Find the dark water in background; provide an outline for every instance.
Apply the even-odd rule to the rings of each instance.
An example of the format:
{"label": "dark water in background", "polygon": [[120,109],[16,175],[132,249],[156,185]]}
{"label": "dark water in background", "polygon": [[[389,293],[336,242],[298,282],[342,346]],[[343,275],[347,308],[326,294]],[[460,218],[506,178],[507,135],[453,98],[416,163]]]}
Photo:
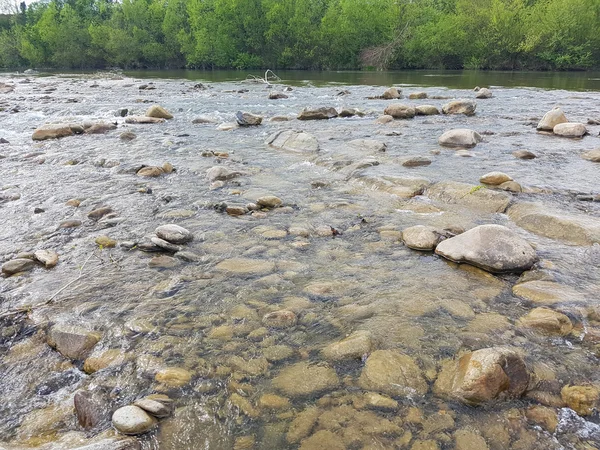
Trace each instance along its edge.
{"label": "dark water in background", "polygon": [[[386,86],[395,84],[429,86],[443,86],[456,89],[468,89],[476,86],[531,87],[547,89],[586,90],[600,90],[600,71],[586,72],[522,72],[500,71],[424,71],[420,70],[372,72],[368,71],[280,71],[276,70],[275,74],[285,82],[294,85],[312,84],[316,86],[325,84],[366,85]],[[251,75],[264,78],[264,72],[260,70],[219,70],[213,71],[191,70],[143,70],[139,71],[124,71],[127,76],[142,78],[177,78],[212,82],[239,81]]]}

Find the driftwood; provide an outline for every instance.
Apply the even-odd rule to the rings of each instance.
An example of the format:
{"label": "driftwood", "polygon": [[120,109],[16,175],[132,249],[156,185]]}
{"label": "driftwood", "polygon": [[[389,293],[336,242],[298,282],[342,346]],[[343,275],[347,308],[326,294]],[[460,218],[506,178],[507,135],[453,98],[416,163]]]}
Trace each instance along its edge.
{"label": "driftwood", "polygon": [[281,80],[271,69],[267,69],[263,78],[253,75],[248,75],[247,79],[243,80],[242,83],[261,83],[269,85],[272,83],[268,80],[280,81]]}

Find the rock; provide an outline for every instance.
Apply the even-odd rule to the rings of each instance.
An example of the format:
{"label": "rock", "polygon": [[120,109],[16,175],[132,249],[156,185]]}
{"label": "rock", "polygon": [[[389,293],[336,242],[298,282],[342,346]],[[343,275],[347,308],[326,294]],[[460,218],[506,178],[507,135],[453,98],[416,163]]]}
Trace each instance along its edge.
{"label": "rock", "polygon": [[37,128],[34,132],[32,136],[32,140],[38,140],[57,139],[73,135],[74,133],[69,125],[44,125],[44,126]]}
{"label": "rock", "polygon": [[161,123],[165,122],[165,119],[156,117],[138,116],[128,116],[125,121],[128,124],[152,124]]}
{"label": "rock", "polygon": [[275,269],[275,264],[270,261],[245,258],[231,258],[233,259],[228,259],[221,262],[216,265],[217,270],[241,274],[267,274],[273,272]]}
{"label": "rock", "polygon": [[151,240],[152,243],[160,248],[173,253],[181,251],[181,247],[164,240],[156,237],[152,237]]}
{"label": "rock", "polygon": [[356,108],[351,108],[345,107],[341,109],[339,113],[339,117],[343,117],[343,118],[356,116],[363,117],[365,114],[363,112]]}
{"label": "rock", "polygon": [[339,342],[333,343],[324,348],[321,352],[323,358],[330,361],[339,361],[347,359],[360,359],[365,355],[370,353],[373,347],[372,337],[370,332],[365,330],[359,330]]}
{"label": "rock", "polygon": [[167,110],[162,107],[158,105],[153,105],[148,109],[146,113],[146,117],[156,118],[167,119],[171,119],[174,117]]}
{"label": "rock", "polygon": [[430,226],[417,225],[417,226],[410,227],[402,231],[402,239],[407,247],[414,250],[427,251],[433,251],[443,238],[445,236],[435,228]]}
{"label": "rock", "polygon": [[74,228],[78,227],[82,225],[82,221],[75,219],[69,219],[71,220],[66,220],[60,223],[58,227],[60,229],[70,228]]}
{"label": "rock", "polygon": [[39,262],[45,266],[46,268],[50,268],[54,267],[58,264],[59,256],[55,251],[51,250],[38,250],[34,252],[34,258]]}
{"label": "rock", "polygon": [[267,139],[266,144],[274,148],[293,152],[306,153],[313,153],[319,151],[319,145],[317,139],[312,135],[308,133],[289,130],[278,132],[272,135]]}
{"label": "rock", "polygon": [[492,97],[492,92],[487,88],[482,88],[477,92],[476,97],[478,99],[488,99]]}
{"label": "rock", "polygon": [[289,409],[290,406],[290,402],[288,398],[280,396],[273,394],[263,394],[259,399],[258,403],[259,407],[264,409],[273,410]]}
{"label": "rock", "polygon": [[113,426],[120,432],[127,435],[136,435],[145,433],[154,428],[157,424],[156,419],[149,415],[142,409],[133,405],[118,408],[113,414],[112,421]]}
{"label": "rock", "polygon": [[155,233],[158,237],[167,241],[174,244],[184,244],[193,241],[193,234],[186,229],[178,225],[174,224],[166,224],[160,226],[155,229]]}
{"label": "rock", "polygon": [[501,225],[488,224],[475,227],[459,235],[441,242],[436,248],[435,253],[454,262],[470,264],[493,273],[515,272],[519,273],[530,268],[537,260],[536,252],[530,244],[511,230]]}
{"label": "rock", "polygon": [[385,124],[390,123],[394,121],[394,118],[390,115],[382,115],[376,119],[376,123],[381,124]]}
{"label": "rock", "polygon": [[413,157],[406,160],[402,163],[402,166],[407,167],[415,167],[426,166],[430,165],[432,162],[431,158],[425,157]]}
{"label": "rock", "polygon": [[287,99],[288,97],[289,96],[281,92],[273,91],[274,92],[270,92],[268,98],[272,100],[277,99]]}
{"label": "rock", "polygon": [[454,129],[444,132],[438,139],[438,143],[443,146],[452,147],[461,147],[470,148],[474,147],[483,140],[480,134],[470,129]]}
{"label": "rock", "polygon": [[565,336],[571,332],[573,326],[570,320],[566,315],[548,308],[539,307],[534,309],[524,316],[519,319],[518,324],[519,325],[526,328],[532,328],[544,334],[551,335]]}
{"label": "rock", "polygon": [[448,204],[456,204],[465,206],[476,210],[493,213],[497,212],[500,213],[504,212],[508,206],[512,198],[510,194],[464,183],[454,182],[439,182],[428,188],[426,194],[430,199],[442,202]]}
{"label": "rock", "polygon": [[530,376],[524,361],[520,355],[513,350],[502,347],[491,347],[464,354],[458,361],[451,362],[444,365],[434,386],[434,394],[453,397],[467,404],[476,405],[498,398],[518,398],[524,393],[528,385]]}
{"label": "rock", "polygon": [[230,131],[239,128],[239,126],[237,122],[226,122],[219,124],[217,128],[220,131]]}
{"label": "rock", "polygon": [[368,357],[361,373],[358,383],[362,389],[384,393],[393,396],[413,396],[414,394],[423,395],[427,393],[428,389],[427,383],[421,371],[415,362],[411,357],[394,350],[377,350]]}
{"label": "rock", "polygon": [[193,119],[192,122],[194,124],[214,124],[218,122],[213,118],[208,116],[200,116],[200,117]]}
{"label": "rock", "polygon": [[190,383],[192,378],[192,374],[187,370],[182,368],[178,368],[168,368],[160,370],[155,376],[155,380],[160,383],[169,387],[173,387],[175,388],[184,386]]}
{"label": "rock", "polygon": [[153,416],[159,418],[164,418],[169,416],[172,412],[172,408],[170,407],[170,403],[166,404],[162,402],[148,398],[145,398],[134,401],[134,405],[142,409]]}
{"label": "rock", "polygon": [[515,296],[523,298],[536,304],[549,305],[559,303],[581,303],[585,301],[585,297],[581,294],[569,286],[563,285],[552,281],[538,280],[534,280],[517,284],[513,287],[512,291]]}
{"label": "rock", "polygon": [[109,421],[110,417],[110,407],[108,395],[104,392],[100,390],[89,391],[82,390],[75,392],[74,399],[74,405],[77,418],[80,426],[86,430],[98,428]]}
{"label": "rock", "polygon": [[535,405],[530,407],[526,409],[525,414],[528,420],[535,424],[539,425],[547,431],[552,434],[556,431],[558,424],[558,416],[555,410],[552,408],[544,406]]}
{"label": "rock", "polygon": [[385,152],[387,148],[386,144],[380,141],[369,139],[357,139],[348,142],[348,145],[363,150],[370,152]]}
{"label": "rock", "polygon": [[262,320],[263,325],[267,327],[278,328],[288,328],[294,326],[297,322],[297,318],[295,313],[291,311],[287,310],[281,310],[277,311],[274,311],[265,315]]}
{"label": "rock", "polygon": [[410,94],[409,95],[409,99],[424,99],[428,98],[428,94],[425,92],[415,92]]}
{"label": "rock", "polygon": [[490,450],[484,438],[479,434],[473,431],[465,429],[459,429],[454,433],[455,445],[455,450]]}
{"label": "rock", "polygon": [[299,120],[318,120],[329,119],[334,118],[338,116],[337,111],[332,107],[322,107],[314,109],[306,108],[301,111],[297,118]]}
{"label": "rock", "polygon": [[593,150],[586,152],[584,152],[581,156],[583,159],[594,162],[600,162],[600,148],[598,149]]}
{"label": "rock", "polygon": [[529,151],[525,150],[517,150],[511,153],[517,158],[527,160],[536,158],[535,154]]}
{"label": "rock", "polygon": [[300,362],[285,368],[272,380],[273,386],[278,390],[291,397],[301,397],[315,395],[319,393],[337,388],[339,385],[339,380],[335,371],[331,368],[319,365],[312,365],[307,362]]}
{"label": "rock", "polygon": [[382,96],[382,98],[387,100],[394,99],[398,99],[402,98],[401,92],[402,91],[394,87],[392,87],[385,90]]}
{"label": "rock", "polygon": [[556,107],[550,111],[546,113],[538,124],[536,128],[540,131],[552,131],[557,124],[569,122],[561,109]]}
{"label": "rock", "polygon": [[18,273],[27,271],[31,270],[36,266],[35,261],[27,258],[18,258],[16,259],[10,260],[2,265],[2,273],[8,276]]}
{"label": "rock", "polygon": [[596,220],[586,215],[580,214],[576,215],[561,211],[550,210],[541,204],[524,202],[512,206],[508,211],[509,218],[519,226],[533,233],[553,239],[561,240],[576,245],[591,245],[595,243],[600,243],[600,223]]}
{"label": "rock", "polygon": [[218,181],[226,181],[234,178],[242,174],[239,172],[230,170],[225,167],[221,166],[216,166],[207,170],[206,174],[206,178],[211,182]]}
{"label": "rock", "polygon": [[87,134],[104,134],[117,128],[117,124],[111,123],[100,122],[94,124],[90,127],[85,130],[86,135]]}
{"label": "rock", "polygon": [[100,247],[105,248],[112,248],[116,247],[117,243],[117,241],[107,236],[103,235],[99,236],[95,239],[95,243]]}
{"label": "rock", "polygon": [[597,407],[600,396],[600,390],[594,386],[570,386],[566,385],[561,390],[561,397],[567,406],[575,411],[581,416],[591,415]]}
{"label": "rock", "polygon": [[476,106],[476,102],[469,100],[455,100],[443,105],[442,110],[443,114],[462,114],[470,116],[475,114]]}
{"label": "rock", "polygon": [[414,107],[409,105],[395,103],[391,104],[385,108],[384,113],[385,115],[389,115],[396,119],[409,119],[414,117],[416,113]]}
{"label": "rock", "polygon": [[109,349],[95,356],[91,356],[86,359],[84,363],[83,369],[86,374],[91,374],[108,367],[118,366],[126,361],[126,357],[121,349]]}
{"label": "rock", "polygon": [[121,436],[118,438],[111,438],[103,439],[93,443],[89,444],[83,446],[71,447],[70,450],[141,450],[141,447],[137,439],[133,438],[124,438]]}
{"label": "rock", "polygon": [[263,117],[258,115],[253,114],[246,112],[238,111],[236,114],[236,120],[239,125],[244,127],[251,126],[257,126],[262,123]]}
{"label": "rock", "polygon": [[493,185],[495,186],[513,180],[510,176],[502,172],[490,172],[480,177],[480,182],[484,184]]}
{"label": "rock", "polygon": [[399,403],[395,400],[387,396],[372,392],[365,392],[362,396],[356,397],[353,401],[353,406],[357,409],[362,409],[367,408],[379,410],[390,411],[394,411],[398,409]]}
{"label": "rock", "polygon": [[411,445],[411,450],[440,450],[440,447],[436,440],[428,439],[426,440],[415,440],[412,446]]}
{"label": "rock", "polygon": [[308,407],[298,414],[295,419],[291,423],[286,438],[287,442],[291,444],[297,443],[309,435],[317,421],[321,411],[315,407]]}
{"label": "rock", "polygon": [[281,206],[283,202],[282,201],[281,199],[275,196],[264,196],[262,197],[261,197],[256,200],[256,204],[264,208],[275,208]]}
{"label": "rock", "polygon": [[136,175],[138,176],[145,177],[158,177],[164,174],[165,173],[162,167],[154,166],[146,166],[137,171]]}
{"label": "rock", "polygon": [[68,359],[81,360],[85,358],[101,338],[101,334],[83,328],[78,326],[66,325],[54,325],[48,333],[47,339],[47,343]]}
{"label": "rock", "polygon": [[109,207],[100,207],[93,210],[88,213],[87,217],[94,220],[98,220],[108,214],[114,211]]}
{"label": "rock", "polygon": [[555,126],[553,130],[554,134],[559,136],[571,138],[580,138],[587,134],[587,130],[584,124],[578,123],[560,123]]}
{"label": "rock", "polygon": [[346,447],[338,436],[332,432],[327,430],[320,430],[308,438],[303,441],[300,447],[300,450],[346,450]]}
{"label": "rock", "polygon": [[237,205],[228,205],[226,209],[226,213],[231,216],[240,216],[245,215],[248,211],[248,210],[245,206]]}
{"label": "rock", "polygon": [[3,138],[0,138],[0,144],[9,144],[11,143],[7,140]]}
{"label": "rock", "polygon": [[176,267],[180,265],[180,262],[175,258],[169,256],[163,255],[159,255],[161,256],[156,256],[151,259],[148,264],[149,268],[167,269]]}
{"label": "rock", "polygon": [[439,109],[435,106],[431,105],[417,105],[419,106],[415,106],[415,114],[418,115],[439,115],[440,113]]}

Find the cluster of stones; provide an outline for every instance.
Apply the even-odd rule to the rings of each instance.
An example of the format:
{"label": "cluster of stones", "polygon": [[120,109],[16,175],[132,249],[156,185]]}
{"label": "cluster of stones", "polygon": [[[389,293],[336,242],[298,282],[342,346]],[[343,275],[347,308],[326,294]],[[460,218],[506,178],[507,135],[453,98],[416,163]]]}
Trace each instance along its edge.
{"label": "cluster of stones", "polygon": [[547,132],[551,132],[556,135],[559,136],[571,138],[580,138],[587,134],[587,130],[584,124],[581,123],[569,122],[561,108],[557,107],[546,113],[536,127],[538,131]]}
{"label": "cluster of stones", "polygon": [[54,250],[46,249],[31,252],[19,253],[14,258],[9,260],[2,265],[1,270],[4,275],[9,276],[29,271],[36,267],[41,266],[47,269],[55,267],[58,264],[59,256]]}

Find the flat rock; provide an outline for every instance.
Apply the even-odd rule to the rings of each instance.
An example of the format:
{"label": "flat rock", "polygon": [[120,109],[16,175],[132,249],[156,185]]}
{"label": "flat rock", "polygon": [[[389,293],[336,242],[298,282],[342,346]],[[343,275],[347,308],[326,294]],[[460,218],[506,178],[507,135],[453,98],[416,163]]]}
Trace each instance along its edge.
{"label": "flat rock", "polygon": [[475,101],[467,100],[455,100],[443,105],[442,110],[443,114],[463,114],[469,116],[474,115],[477,105]]}
{"label": "flat rock", "polygon": [[573,327],[573,326],[570,320],[566,315],[548,308],[539,307],[534,309],[519,319],[518,323],[521,327],[534,329],[542,334],[564,336],[570,333]]}
{"label": "flat rock", "polygon": [[458,263],[467,263],[493,273],[517,272],[518,273],[528,269],[537,261],[537,254],[531,245],[513,231],[503,226],[490,224],[478,226],[440,243],[436,248],[435,252],[445,258]]}
{"label": "flat rock", "polygon": [[236,114],[236,120],[239,125],[244,127],[251,126],[257,126],[261,124],[263,119],[263,116],[253,114],[248,112],[238,111]]}
{"label": "flat rock", "polygon": [[339,379],[334,369],[319,365],[312,365],[307,362],[301,362],[285,368],[272,380],[273,386],[278,390],[291,397],[301,397],[313,395],[337,388],[339,385]]}
{"label": "flat rock", "polygon": [[233,259],[228,259],[221,262],[216,265],[217,270],[241,274],[267,274],[273,272],[275,269],[275,263],[271,261],[253,259],[243,258],[231,258]]}
{"label": "flat rock", "polygon": [[155,233],[159,238],[171,243],[176,244],[184,244],[193,241],[193,234],[188,230],[178,225],[174,224],[166,224],[160,226],[155,229]]}
{"label": "flat rock", "polygon": [[557,124],[564,123],[568,122],[568,121],[562,110],[557,107],[546,113],[538,124],[536,129],[540,131],[552,131]]}
{"label": "flat rock", "polygon": [[135,401],[133,405],[142,409],[153,416],[159,418],[163,418],[168,417],[172,413],[172,409],[169,404],[164,403],[159,401],[147,398],[143,398]]}
{"label": "flat rock", "polygon": [[490,172],[482,176],[481,176],[479,181],[484,184],[492,185],[497,186],[495,185],[500,185],[506,182],[514,180],[510,176],[502,172]]}
{"label": "flat rock", "polygon": [[526,160],[535,159],[537,156],[533,153],[527,150],[517,150],[513,152],[511,154],[517,158]]}
{"label": "flat rock", "polygon": [[316,109],[310,108],[306,108],[301,111],[297,118],[299,120],[324,120],[334,118],[338,116],[336,109],[332,107],[321,107]]}
{"label": "flat rock", "polygon": [[418,115],[423,115],[427,116],[432,115],[439,115],[440,113],[439,109],[435,106],[431,105],[417,105],[419,106],[415,106],[415,114]]}
{"label": "flat rock", "polygon": [[75,393],[73,401],[77,418],[80,426],[86,430],[94,429],[108,422],[110,418],[110,400],[108,396],[104,391],[98,390],[92,391],[80,390]]}
{"label": "flat rock", "polygon": [[234,171],[222,166],[215,166],[207,170],[206,174],[206,178],[211,182],[218,181],[225,181],[230,180],[242,174],[238,171]]}
{"label": "flat rock", "polygon": [[358,149],[363,150],[370,152],[383,152],[387,150],[387,145],[381,141],[369,139],[357,139],[348,142],[347,144],[353,147]]}
{"label": "flat rock", "polygon": [[152,124],[161,123],[165,122],[165,119],[156,117],[136,116],[128,116],[125,121],[128,124]]}
{"label": "flat rock", "polygon": [[574,214],[550,209],[541,204],[535,203],[523,202],[515,205],[508,209],[508,217],[519,226],[535,234],[577,245],[591,245],[595,243],[600,243],[600,223],[597,219],[581,214]]}
{"label": "flat rock", "polygon": [[500,398],[518,398],[526,391],[531,376],[522,357],[512,349],[503,347],[493,347],[478,350],[464,355],[456,361],[451,361],[443,366],[434,386],[434,394],[455,398],[467,404],[476,405]]}
{"label": "flat rock", "polygon": [[407,228],[402,231],[402,239],[407,247],[415,250],[426,251],[433,251],[442,239],[444,236],[436,228],[429,226],[418,225]]}
{"label": "flat rock", "polygon": [[117,128],[117,125],[113,123],[100,122],[94,124],[90,127],[85,130],[86,135],[87,134],[104,134]]}
{"label": "flat rock", "polygon": [[164,255],[160,255],[152,258],[147,265],[152,268],[167,269],[176,267],[180,265],[180,261],[175,258],[168,256]]}
{"label": "flat rock", "polygon": [[32,270],[36,265],[35,261],[31,259],[25,258],[19,258],[10,260],[3,264],[1,269],[4,274],[8,276],[21,272]]}
{"label": "flat rock", "polygon": [[136,435],[145,433],[154,428],[157,424],[157,420],[151,416],[145,411],[137,406],[129,405],[118,409],[113,413],[112,420],[113,426],[120,432],[127,435]]}
{"label": "flat rock", "polygon": [[414,394],[423,395],[427,393],[428,389],[427,383],[420,369],[411,357],[394,350],[377,350],[368,357],[360,376],[358,383],[360,387],[366,390],[374,391],[394,396],[413,396]]}
{"label": "flat rock", "polygon": [[146,115],[148,117],[153,118],[168,119],[172,119],[173,115],[166,110],[166,109],[159,105],[153,105],[147,110]]}
{"label": "flat rock", "polygon": [[157,237],[151,237],[151,242],[155,245],[165,250],[173,253],[178,252],[182,249],[179,245],[173,244],[163,239],[161,239]]}
{"label": "flat rock", "polygon": [[51,268],[56,266],[58,264],[59,256],[54,250],[36,250],[34,254],[35,259],[42,264],[47,268]]}
{"label": "flat rock", "polygon": [[459,147],[470,148],[474,147],[483,140],[480,134],[470,129],[454,129],[444,132],[438,139],[438,143],[443,146],[450,147]]}
{"label": "flat rock", "polygon": [[539,305],[551,305],[559,303],[584,303],[585,299],[584,295],[569,286],[546,280],[533,280],[517,284],[513,287],[512,291],[514,295]]}
{"label": "flat rock", "polygon": [[594,162],[600,162],[600,147],[599,149],[595,149],[587,152],[584,152],[581,156],[583,159]]}
{"label": "flat rock", "polygon": [[145,166],[147,167],[143,167],[136,172],[137,177],[138,176],[145,177],[158,177],[164,174],[165,173],[162,167],[154,166]]}
{"label": "flat rock", "polygon": [[393,117],[395,119],[409,119],[414,117],[416,113],[413,106],[397,103],[393,103],[386,107],[384,111],[384,115],[388,115]]}
{"label": "flat rock", "polygon": [[412,157],[402,162],[402,166],[407,167],[414,167],[427,166],[431,164],[432,162],[431,158],[425,157]]}
{"label": "flat rock", "polygon": [[449,204],[456,204],[481,211],[493,213],[497,212],[500,213],[504,212],[508,206],[513,196],[509,194],[465,183],[448,181],[434,184],[428,188],[426,194],[430,199]]}
{"label": "flat rock", "polygon": [[44,125],[44,126],[37,128],[34,132],[32,136],[32,140],[38,140],[57,139],[73,135],[74,133],[69,125]]}
{"label": "flat rock", "polygon": [[369,331],[364,330],[360,330],[353,333],[346,338],[338,342],[333,343],[324,348],[321,352],[323,358],[330,361],[338,361],[348,359],[360,359],[365,355],[371,352],[373,345],[371,334]]}
{"label": "flat rock", "polygon": [[64,356],[71,359],[78,360],[84,359],[87,355],[99,341],[101,337],[100,333],[94,332],[78,326],[68,325],[54,325],[48,333],[47,340],[48,345],[54,348]]}
{"label": "flat rock", "polygon": [[266,144],[271,147],[292,152],[305,153],[313,153],[319,151],[319,144],[316,138],[312,135],[308,133],[289,130],[278,132],[272,135],[267,139]]}
{"label": "flat rock", "polygon": [[571,138],[580,138],[584,136],[587,132],[585,125],[581,123],[572,123],[560,123],[556,125],[553,130],[554,134],[559,136]]}

